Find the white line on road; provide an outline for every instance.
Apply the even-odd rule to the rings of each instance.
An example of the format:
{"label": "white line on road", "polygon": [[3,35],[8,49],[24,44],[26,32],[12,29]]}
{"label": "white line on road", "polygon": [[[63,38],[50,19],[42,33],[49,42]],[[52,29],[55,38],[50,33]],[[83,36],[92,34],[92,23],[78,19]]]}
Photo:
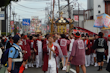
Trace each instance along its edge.
{"label": "white line on road", "polygon": [[71,70],[73,73],[77,73],[76,72],[74,69],[70,68],[70,72]]}

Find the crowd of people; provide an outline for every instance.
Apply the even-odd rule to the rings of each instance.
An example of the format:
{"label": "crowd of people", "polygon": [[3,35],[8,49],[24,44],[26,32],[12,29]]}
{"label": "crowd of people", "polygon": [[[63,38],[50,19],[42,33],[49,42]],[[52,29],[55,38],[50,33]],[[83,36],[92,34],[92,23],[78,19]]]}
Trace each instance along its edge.
{"label": "crowd of people", "polygon": [[[1,64],[5,66],[7,66],[7,71],[13,73],[23,73],[25,69],[27,69],[31,67],[42,68],[42,71],[44,71],[44,73],[58,73],[58,69],[61,68],[67,72],[68,71],[67,68],[68,63],[70,63],[76,67],[76,72],[79,73],[79,67],[81,66],[83,73],[86,73],[86,67],[88,67],[91,65],[97,66],[98,68],[97,72],[98,71],[100,71],[103,69],[104,61],[105,59],[108,63],[108,65],[106,69],[106,70],[110,72],[110,68],[109,70],[110,64],[109,59],[110,51],[109,53],[110,43],[110,36],[109,34],[107,38],[104,38],[104,34],[101,32],[99,32],[99,34],[92,35],[94,36],[91,36],[95,38],[91,39],[90,39],[88,34],[85,35],[78,32],[74,33],[73,35],[73,33],[69,35],[70,34],[56,34],[58,33],[52,34],[47,34],[44,36],[43,37],[41,33],[36,35],[32,35],[16,34],[13,38],[11,35],[7,36],[4,36],[0,37],[0,54]],[[84,38],[81,38],[82,37]],[[69,65],[70,67],[70,64]]]}

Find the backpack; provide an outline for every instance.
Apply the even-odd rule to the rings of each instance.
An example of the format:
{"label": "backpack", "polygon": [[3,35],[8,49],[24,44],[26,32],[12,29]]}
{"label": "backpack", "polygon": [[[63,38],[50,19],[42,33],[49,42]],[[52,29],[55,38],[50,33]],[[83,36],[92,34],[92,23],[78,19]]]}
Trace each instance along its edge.
{"label": "backpack", "polygon": [[[6,51],[4,51],[3,55],[2,53],[1,64],[5,65],[8,61],[8,56],[10,47],[9,49],[6,49]],[[13,45],[12,47],[14,47],[16,51],[15,53],[15,55],[18,49],[18,52],[20,52],[17,47]]]}

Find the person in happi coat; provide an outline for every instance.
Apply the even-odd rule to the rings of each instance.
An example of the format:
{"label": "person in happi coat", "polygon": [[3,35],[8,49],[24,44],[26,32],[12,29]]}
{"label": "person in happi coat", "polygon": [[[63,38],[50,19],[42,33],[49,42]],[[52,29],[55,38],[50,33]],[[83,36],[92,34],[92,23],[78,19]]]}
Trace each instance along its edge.
{"label": "person in happi coat", "polygon": [[34,46],[35,46],[34,43],[33,36],[31,36],[29,37],[30,41],[30,45],[31,51],[30,62],[29,67],[34,67],[35,55],[36,51],[37,51]]}
{"label": "person in happi coat", "polygon": [[[27,61],[31,55],[30,42],[27,38],[27,35],[24,35],[23,42],[24,47],[26,50],[27,51],[26,55]],[[27,69],[29,64],[26,64],[25,67]]]}
{"label": "person in happi coat", "polygon": [[[66,70],[66,65],[67,67],[68,60],[67,47],[71,42],[68,40],[64,38],[66,38],[65,34],[62,34],[61,37],[62,38],[58,40],[58,42],[61,48],[62,52],[64,56],[64,66],[62,70]],[[65,60],[66,60],[66,61],[65,62]]]}
{"label": "person in happi coat", "polygon": [[75,38],[75,40],[73,44],[71,55],[70,60],[71,64],[75,65],[76,69],[76,72],[79,73],[80,71],[79,66],[80,64],[83,71],[83,73],[86,73],[85,60],[85,45],[83,41],[83,40],[80,39],[80,33],[78,32],[74,34]]}
{"label": "person in happi coat", "polygon": [[[21,40],[19,44],[20,48],[21,47],[23,54],[23,62],[20,68],[19,73],[23,73],[25,69],[25,67],[28,61],[28,55],[27,50],[24,46],[24,40],[23,42],[24,34],[21,34]],[[27,70],[27,67],[26,68]]]}
{"label": "person in happi coat", "polygon": [[62,51],[59,44],[57,42],[56,44],[57,37],[54,37],[54,43],[53,43],[56,49],[57,48],[59,52],[59,54],[56,58],[57,64],[57,73],[58,73],[58,69],[60,68],[60,61],[61,59],[63,65],[64,63],[64,59]]}
{"label": "person in happi coat", "polygon": [[47,39],[48,40],[48,44],[44,46],[43,45],[43,50],[44,54],[43,61],[44,62],[43,65],[42,69],[44,72],[45,73],[57,73],[56,60],[57,55],[58,57],[59,51],[58,53],[58,48],[55,48],[54,44],[53,43],[53,38],[50,34]]}
{"label": "person in happi coat", "polygon": [[38,39],[35,40],[34,44],[37,51],[36,54],[36,68],[41,67],[43,62],[42,59],[43,55],[42,48],[42,42],[41,38],[42,40],[42,35],[40,34],[36,35],[38,36]]}
{"label": "person in happi coat", "polygon": [[97,71],[101,71],[103,67],[104,62],[103,59],[104,54],[106,51],[107,47],[107,43],[103,37],[105,35],[101,32],[99,32],[98,36],[100,37],[97,39],[96,40],[93,47],[94,47],[95,51],[96,49],[97,59],[98,65],[99,67]]}
{"label": "person in happi coat", "polygon": [[[94,50],[93,56],[94,54],[94,60],[95,66],[94,64],[95,67],[98,66],[96,57],[96,53],[94,49],[94,47],[91,48]],[[96,41],[97,38],[98,40],[98,35],[96,34],[94,36],[93,44],[94,46],[94,42]]]}
{"label": "person in happi coat", "polygon": [[85,45],[86,55],[86,61],[85,59],[86,64],[85,62],[86,67],[90,66],[90,55],[91,51],[90,44],[89,35],[86,35],[85,39],[86,37],[85,41]]}
{"label": "person in happi coat", "polygon": [[49,35],[50,34],[46,34],[45,37],[45,38],[42,43],[42,44],[44,47],[47,43],[48,45],[48,41],[47,38]]}
{"label": "person in happi coat", "polygon": [[91,48],[90,55],[90,64],[93,65],[94,65],[94,53],[93,44],[94,40],[90,40],[90,50]]}

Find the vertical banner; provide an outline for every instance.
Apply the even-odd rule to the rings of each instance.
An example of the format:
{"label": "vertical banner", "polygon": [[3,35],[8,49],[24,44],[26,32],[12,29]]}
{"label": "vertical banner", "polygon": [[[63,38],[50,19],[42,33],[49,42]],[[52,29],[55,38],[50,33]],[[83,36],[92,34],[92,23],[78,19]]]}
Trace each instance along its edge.
{"label": "vertical banner", "polygon": [[79,18],[79,16],[77,15],[74,16],[74,21],[78,22]]}

